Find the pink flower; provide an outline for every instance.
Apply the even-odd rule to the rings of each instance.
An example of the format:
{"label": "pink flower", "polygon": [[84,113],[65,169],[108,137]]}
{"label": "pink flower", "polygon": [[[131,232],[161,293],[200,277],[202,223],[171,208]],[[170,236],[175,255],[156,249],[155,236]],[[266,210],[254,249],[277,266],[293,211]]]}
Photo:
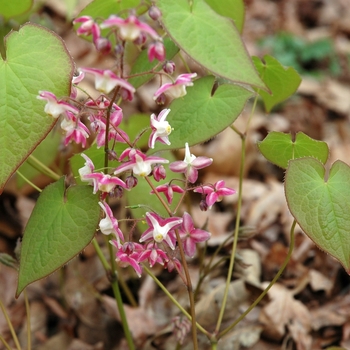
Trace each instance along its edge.
{"label": "pink flower", "polygon": [[44,109],[45,113],[51,116],[56,119],[62,114],[63,114],[67,111],[69,111],[73,113],[79,113],[79,109],[62,100],[58,100],[56,96],[52,93],[47,91],[39,91],[39,96],[38,94],[37,98],[42,100],[46,100],[47,102]]}
{"label": "pink flower", "polygon": [[[163,184],[164,185],[157,186],[156,189],[159,192],[163,192],[169,204],[171,204],[173,199],[173,192],[182,193],[184,192],[184,188],[183,190],[180,186],[175,185]],[[154,193],[153,189],[150,193]]]}
{"label": "pink flower", "polygon": [[80,68],[81,71],[95,75],[95,86],[96,90],[106,94],[110,93],[117,85],[123,88],[132,94],[136,91],[134,87],[124,79],[120,78],[114,73],[110,70],[104,70],[92,68]]}
{"label": "pink flower", "polygon": [[105,218],[100,220],[99,227],[101,232],[106,235],[112,234],[116,235],[118,242],[120,238],[121,239],[124,240],[124,237],[122,232],[119,228],[117,219],[115,218],[111,209],[107,203],[105,202],[99,202],[100,207],[102,208],[106,215],[106,217]]}
{"label": "pink flower", "polygon": [[121,160],[127,156],[129,157],[129,161],[126,162],[119,166],[114,172],[115,175],[124,172],[128,170],[132,170],[133,174],[139,176],[144,177],[149,175],[152,171],[151,165],[159,163],[168,163],[169,161],[163,158],[158,157],[154,156],[147,156],[139,150],[129,148],[122,153],[119,160]]}
{"label": "pink flower", "polygon": [[133,41],[139,37],[142,32],[147,34],[151,36],[155,41],[161,39],[155,30],[148,25],[138,20],[136,16],[132,15],[125,19],[118,17],[112,14],[108,19],[103,22],[100,26],[102,29],[107,28],[119,28],[119,35],[122,40],[126,40]]}
{"label": "pink flower", "polygon": [[170,170],[174,172],[184,173],[187,179],[191,183],[195,183],[198,178],[198,170],[208,166],[212,164],[213,160],[212,158],[204,157],[197,157],[190,153],[188,142],[185,145],[185,156],[184,161],[178,161],[174,162],[169,165]]}
{"label": "pink flower", "polygon": [[92,17],[88,16],[83,16],[76,18],[73,22],[73,24],[80,23],[82,23],[80,27],[79,29],[78,27],[77,34],[80,35],[84,35],[88,36],[92,34],[94,44],[100,37],[100,29],[98,24],[94,21]]}
{"label": "pink flower", "polygon": [[170,142],[168,137],[173,129],[171,127],[169,123],[165,120],[170,111],[170,109],[165,109],[160,112],[158,116],[157,117],[154,113],[150,116],[150,120],[152,131],[148,142],[148,146],[153,149],[156,141],[160,141],[160,142],[165,144],[170,145]]}
{"label": "pink flower", "polygon": [[79,72],[78,76],[73,76],[72,83],[70,98],[73,99],[75,99],[77,96],[77,90],[76,86],[84,79],[85,75],[83,72]]}
{"label": "pink flower", "polygon": [[213,185],[208,186],[208,185],[201,186],[195,189],[194,188],[194,192],[201,193],[206,195],[206,203],[210,209],[215,202],[220,201],[223,196],[226,196],[235,194],[237,192],[233,189],[224,187],[226,183],[222,180],[220,180]]}
{"label": "pink flower", "polygon": [[158,41],[155,42],[150,44],[148,48],[148,58],[151,63],[154,59],[157,59],[159,61],[164,61],[166,56],[165,49],[165,48],[162,42]]}
{"label": "pink flower", "polygon": [[172,217],[164,219],[155,213],[146,212],[146,220],[148,224],[149,228],[141,235],[140,242],[148,241],[153,239],[157,243],[164,241],[169,245],[171,249],[175,250],[175,237],[172,231],[176,228],[180,226],[183,220],[178,217]]}
{"label": "pink flower", "polygon": [[115,186],[120,186],[124,188],[126,188],[125,184],[122,180],[117,177],[112,176],[108,174],[98,173],[93,173],[84,175],[85,180],[86,179],[92,179],[94,188],[93,191],[94,195],[99,190],[102,192],[109,193],[114,190]]}
{"label": "pink flower", "polygon": [[211,235],[209,232],[199,229],[195,229],[191,215],[185,212],[183,216],[183,221],[181,226],[179,229],[179,234],[181,238],[185,252],[189,257],[193,257],[195,253],[196,249],[196,243],[203,242],[209,239]]}
{"label": "pink flower", "polygon": [[87,178],[86,179],[86,175],[93,173],[94,169],[94,165],[90,158],[83,153],[81,153],[81,155],[86,161],[83,167],[78,170],[81,180],[81,181],[85,182],[89,182],[91,184],[93,183],[93,179]]}
{"label": "pink flower", "polygon": [[148,259],[150,266],[151,267],[152,267],[157,263],[164,265],[164,262],[167,262],[169,259],[166,253],[166,252],[161,249],[159,249],[155,243],[153,242],[152,242],[148,244],[147,245],[145,249],[141,254],[139,258],[140,261],[144,261],[144,260]]}
{"label": "pink flower", "polygon": [[85,148],[86,146],[86,140],[89,136],[90,133],[88,128],[72,113],[69,111],[66,112],[66,117],[62,120],[61,124],[61,128],[66,132],[64,144],[67,146],[67,144],[73,140],[78,144],[82,144],[82,147]]}
{"label": "pink flower", "polygon": [[116,259],[120,266],[125,267],[129,265],[133,267],[138,276],[141,277],[142,271],[142,267],[141,267],[139,258],[144,249],[142,245],[137,243],[131,242],[125,242],[123,245],[119,242],[115,240],[111,240],[110,243],[117,248]]}
{"label": "pink flower", "polygon": [[174,99],[185,96],[187,92],[186,91],[186,87],[189,86],[193,86],[193,84],[192,79],[196,77],[197,76],[196,72],[191,74],[182,74],[178,76],[174,83],[167,83],[162,85],[155,93],[153,97],[155,101],[160,95],[165,94]]}
{"label": "pink flower", "polygon": [[161,179],[165,179],[166,177],[166,171],[163,165],[155,165],[153,169],[153,176],[154,178],[158,183]]}

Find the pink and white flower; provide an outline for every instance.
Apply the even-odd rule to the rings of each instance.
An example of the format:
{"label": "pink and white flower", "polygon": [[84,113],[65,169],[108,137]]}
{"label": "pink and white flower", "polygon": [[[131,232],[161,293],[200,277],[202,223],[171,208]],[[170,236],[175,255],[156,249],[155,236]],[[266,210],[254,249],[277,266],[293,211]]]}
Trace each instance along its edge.
{"label": "pink and white flower", "polygon": [[[179,193],[184,193],[185,191],[180,186],[176,185],[162,184],[164,185],[157,186],[156,189],[159,192],[163,192],[169,204],[171,204],[173,199],[173,194],[174,192]],[[154,192],[152,189],[151,194],[155,193]]]}
{"label": "pink and white flower", "polygon": [[148,224],[149,228],[141,235],[140,242],[144,242],[149,240],[153,240],[158,243],[165,241],[170,247],[170,248],[174,250],[176,241],[175,236],[173,230],[181,225],[183,219],[178,217],[162,218],[155,213],[146,212],[146,220]]}
{"label": "pink and white flower", "polygon": [[152,171],[152,165],[160,163],[168,163],[169,161],[163,158],[158,157],[154,156],[147,156],[140,151],[132,148],[127,148],[121,155],[119,160],[121,160],[128,156],[129,160],[118,167],[116,169],[114,172],[115,175],[119,174],[128,170],[132,170],[133,174],[138,176],[145,177],[149,175]]}
{"label": "pink and white flower", "polygon": [[66,132],[64,144],[67,146],[67,144],[73,140],[78,144],[82,144],[82,147],[85,148],[86,146],[86,140],[89,136],[90,132],[88,128],[71,112],[70,111],[66,111],[66,117],[62,120],[61,124],[61,128]]}
{"label": "pink and white flower", "polygon": [[213,160],[212,158],[204,157],[197,157],[190,153],[188,142],[185,145],[185,156],[184,161],[178,161],[174,162],[169,165],[170,170],[174,172],[184,173],[187,179],[191,183],[195,183],[198,178],[198,170],[206,167],[212,164]]}
{"label": "pink and white flower", "polygon": [[201,193],[206,195],[206,203],[210,209],[214,203],[220,201],[224,195],[225,196],[232,195],[236,193],[237,192],[233,189],[225,187],[225,182],[222,180],[217,181],[214,185],[207,185],[201,186],[195,189],[194,188],[194,192]]}
{"label": "pink and white flower", "polygon": [[141,277],[142,271],[142,267],[140,264],[140,256],[144,249],[142,245],[137,243],[131,242],[126,242],[122,244],[116,240],[111,240],[110,243],[116,247],[117,251],[116,256],[116,260],[121,267],[125,267],[129,265],[133,268],[139,277]]}
{"label": "pink and white flower", "polygon": [[119,240],[120,239],[125,240],[122,232],[119,228],[118,222],[116,218],[115,218],[111,209],[107,203],[105,202],[99,202],[100,207],[101,207],[105,214],[105,218],[101,219],[99,225],[100,230],[104,235],[114,234],[116,235],[118,242]]}
{"label": "pink and white flower", "polygon": [[148,58],[151,63],[154,59],[156,59],[161,62],[165,60],[166,55],[165,48],[163,43],[159,41],[158,41],[151,43],[148,48]]}
{"label": "pink and white flower", "polygon": [[166,83],[161,86],[155,93],[153,97],[155,101],[160,95],[165,94],[174,99],[185,96],[187,92],[186,89],[187,86],[193,86],[193,84],[192,79],[196,77],[198,75],[195,73],[191,73],[187,74],[182,74],[178,76],[174,83]]}
{"label": "pink and white flower", "polygon": [[159,36],[155,30],[145,23],[139,21],[137,17],[133,15],[130,16],[126,19],[121,18],[114,15],[112,15],[100,25],[101,29],[108,28],[119,28],[119,37],[123,40],[133,41],[139,37],[141,33],[145,33],[151,36],[155,40],[161,40],[160,36]]}
{"label": "pink and white flower", "polygon": [[185,212],[183,216],[183,221],[181,226],[179,229],[179,234],[181,238],[184,249],[185,254],[192,258],[195,254],[196,248],[196,244],[207,240],[212,236],[209,232],[199,229],[195,229],[191,215]]}
{"label": "pink and white flower", "polygon": [[67,111],[69,111],[73,113],[79,113],[79,109],[62,100],[57,99],[57,98],[53,93],[46,91],[39,91],[39,95],[37,97],[38,99],[47,101],[47,102],[44,109],[45,113],[51,116],[56,119],[62,114],[63,114]]}
{"label": "pink and white flower", "polygon": [[164,265],[165,262],[169,261],[169,259],[165,251],[157,247],[159,246],[153,242],[152,242],[148,244],[147,245],[145,249],[141,254],[139,258],[140,261],[143,261],[147,259],[150,265],[150,267],[152,267],[157,263]]}
{"label": "pink and white flower", "polygon": [[127,188],[125,184],[120,178],[112,176],[108,174],[100,173],[90,173],[92,174],[88,174],[84,175],[84,178],[93,180],[93,187],[94,185],[93,193],[95,194],[99,190],[105,193],[109,193],[113,191],[116,186],[119,186],[123,188]]}
{"label": "pink and white flower", "polygon": [[95,89],[103,93],[108,94],[117,86],[123,88],[132,94],[136,91],[134,87],[129,83],[125,80],[119,77],[113,72],[110,70],[104,70],[92,68],[80,68],[81,71],[95,75]]}
{"label": "pink and white flower", "polygon": [[148,146],[153,149],[156,141],[160,141],[160,142],[165,144],[170,145],[170,142],[168,137],[172,131],[173,130],[170,125],[166,119],[170,111],[170,109],[165,109],[160,112],[158,116],[157,117],[154,113],[150,117],[150,122],[152,130],[148,143]]}
{"label": "pink and white flower", "polygon": [[80,177],[81,181],[90,183],[91,184],[93,183],[93,179],[90,178],[86,178],[86,175],[93,173],[95,168],[93,163],[91,159],[83,153],[81,153],[81,155],[85,160],[86,161],[83,167],[78,170]]}
{"label": "pink and white flower", "polygon": [[78,28],[77,33],[79,35],[83,35],[87,36],[92,35],[94,44],[100,37],[100,30],[99,25],[95,22],[93,18],[89,16],[83,16],[76,18],[73,22],[73,24],[80,23],[82,23],[80,27]]}

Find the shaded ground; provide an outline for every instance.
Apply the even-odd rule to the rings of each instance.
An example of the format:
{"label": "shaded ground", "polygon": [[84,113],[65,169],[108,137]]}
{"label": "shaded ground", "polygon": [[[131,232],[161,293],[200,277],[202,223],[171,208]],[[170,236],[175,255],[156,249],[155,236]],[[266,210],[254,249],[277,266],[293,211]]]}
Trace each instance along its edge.
{"label": "shaded ground", "polygon": [[[246,237],[239,242],[239,251],[224,324],[230,324],[252,301],[273,277],[286,257],[292,220],[284,198],[283,171],[267,163],[257,150],[256,141],[263,139],[270,130],[289,132],[301,131],[314,138],[326,141],[331,149],[329,165],[339,158],[349,164],[350,68],[350,5],[348,0],[299,0],[291,1],[247,0],[247,18],[243,35],[249,52],[260,57],[269,52],[286,65],[294,65],[302,75],[303,81],[296,95],[266,116],[259,105],[252,122],[247,141],[247,160],[243,190],[242,223]],[[219,344],[219,349],[324,349],[334,344],[350,350],[350,278],[336,261],[322,252],[297,227],[295,250],[284,274],[265,300]],[[34,349],[126,349],[108,281],[92,247],[88,248],[61,271],[28,287],[31,310]],[[131,271],[123,270],[126,279],[138,302],[139,307],[126,306],[130,327],[140,349],[175,349],[175,339],[172,334],[171,319],[178,315],[178,311],[147,276],[139,280]],[[0,252],[12,253],[38,196],[26,185],[19,191],[13,178],[0,198]],[[228,129],[206,144],[192,148],[195,155],[203,154],[215,158],[215,162],[203,176],[200,181],[213,183],[224,178],[228,187],[238,188],[240,139]],[[78,66],[98,67],[108,65],[108,58],[95,54],[90,45],[77,37],[65,21],[66,11],[60,2],[48,1],[41,14],[45,21],[63,37]],[[198,225],[203,225],[208,217],[208,229],[212,235],[206,255],[209,260],[218,245],[230,236],[234,227],[237,197],[233,196],[214,206],[210,212],[204,213],[194,206],[193,212]],[[198,321],[209,329],[214,328],[217,312],[215,301],[221,294],[228,265],[225,261],[205,281],[197,304]],[[26,343],[24,298],[15,299],[16,274],[7,267],[0,266],[0,297],[8,312],[21,341]],[[185,287],[176,274],[164,273],[160,267],[156,274],[185,307],[188,303]],[[150,112],[150,107],[146,103],[147,89],[141,89],[130,111]],[[191,259],[190,264],[194,285],[198,281],[199,259]],[[249,104],[241,117],[234,123],[237,128],[242,130],[251,109]],[[11,338],[4,318],[0,313],[0,333],[7,341]],[[232,244],[226,244],[217,259],[227,256]],[[41,189],[48,183],[48,179],[41,177],[35,181]],[[201,349],[208,349],[206,338],[200,337]],[[190,339],[186,337],[183,349],[191,349]],[[68,152],[78,152],[72,147]]]}

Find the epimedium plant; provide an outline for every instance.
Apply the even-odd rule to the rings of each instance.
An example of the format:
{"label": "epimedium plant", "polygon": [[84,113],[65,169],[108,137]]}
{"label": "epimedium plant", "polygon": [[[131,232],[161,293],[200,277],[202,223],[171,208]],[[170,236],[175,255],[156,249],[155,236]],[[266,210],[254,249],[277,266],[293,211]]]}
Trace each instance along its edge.
{"label": "epimedium plant", "polygon": [[[206,334],[214,350],[220,338],[227,333],[254,308],[280,276],[292,253],[294,242],[294,227],[297,222],[316,245],[336,258],[350,273],[350,252],[346,232],[350,220],[347,199],[350,177],[349,167],[341,161],[335,162],[325,178],[328,147],[326,143],[312,139],[302,133],[295,135],[272,132],[258,144],[259,151],[270,161],[286,170],[285,185],[286,201],[295,220],[291,228],[291,241],[288,257],[271,283],[245,312],[229,326],[222,330],[222,321],[234,265],[240,226],[245,140],[252,114],[244,130],[240,131],[234,125],[248,100],[254,98],[253,111],[258,98],[262,99],[267,112],[294,93],[302,80],[294,69],[284,67],[273,57],[249,57],[240,35],[244,21],[243,1],[237,0],[227,1],[225,12],[214,0],[158,0],[153,2],[138,0],[93,0],[73,22],[78,35],[90,41],[100,53],[113,56],[116,63],[110,68],[76,67],[61,38],[43,27],[29,23],[5,36],[5,49],[0,62],[0,163],[0,184],[1,190],[15,172],[30,183],[30,179],[19,168],[24,161],[56,180],[41,192],[25,231],[21,247],[17,296],[31,283],[48,275],[63,266],[92,242],[111,281],[129,349],[135,348],[123,307],[115,265],[131,266],[137,275],[149,274],[191,322],[191,327],[176,321],[183,331],[178,334],[178,341],[182,343],[185,332],[191,330],[194,349],[198,349],[197,330]],[[197,245],[210,239],[210,232],[194,226],[191,213],[184,211],[181,204],[190,192],[201,193],[200,209],[206,211],[224,196],[235,195],[235,189],[228,188],[222,180],[214,184],[198,184],[198,172],[216,160],[203,156],[195,157],[189,147],[207,140],[229,127],[240,136],[242,141],[241,169],[236,222],[226,286],[219,316],[214,331],[206,330],[196,322],[194,291],[186,261],[196,254]],[[80,144],[84,151],[73,156],[70,161],[74,179],[56,174],[33,155],[34,149],[44,140],[55,125],[61,129],[65,147],[70,143]],[[123,105],[131,102],[138,88],[156,76],[160,87],[153,93],[154,106],[167,104],[158,114],[152,113],[149,117],[124,115]],[[190,310],[184,309],[171,295],[152,272],[154,264],[160,264],[170,271],[177,271],[189,291]],[[183,59],[187,72],[177,72],[173,57],[185,53],[202,68],[201,73],[191,71]],[[116,217],[108,203],[111,196],[119,198],[123,207],[131,210],[133,218]],[[96,98],[78,86],[85,76],[94,77]],[[105,257],[95,237],[97,228],[106,236],[110,257]],[[176,160],[170,151],[185,147],[184,160]],[[126,53],[138,51],[137,57],[131,60]],[[137,229],[142,232],[138,239],[136,234]]]}

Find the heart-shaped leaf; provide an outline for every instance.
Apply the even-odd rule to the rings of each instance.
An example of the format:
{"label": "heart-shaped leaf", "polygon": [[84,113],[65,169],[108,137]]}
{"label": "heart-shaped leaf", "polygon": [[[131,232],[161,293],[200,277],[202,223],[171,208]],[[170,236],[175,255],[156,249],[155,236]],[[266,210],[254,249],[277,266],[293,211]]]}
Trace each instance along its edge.
{"label": "heart-shaped leaf", "polygon": [[268,113],[275,105],[283,101],[294,94],[301,82],[301,78],[294,68],[290,67],[284,67],[274,58],[272,56],[266,55],[263,62],[257,57],[252,58],[256,68],[259,73],[261,78],[272,93],[270,94],[264,91],[258,91],[264,102],[265,108]]}
{"label": "heart-shaped leaf", "polygon": [[166,119],[174,130],[173,130],[169,137],[171,145],[169,146],[160,143],[156,143],[155,150],[184,148],[186,142],[192,145],[205,141],[219,133],[234,122],[241,112],[246,102],[253,94],[249,91],[239,86],[231,84],[226,84],[220,85],[212,95],[214,80],[214,76],[208,76],[199,79],[194,82],[194,86],[187,88],[187,94],[182,98],[174,100],[169,107],[171,111]]}
{"label": "heart-shaped leaf", "polygon": [[350,221],[350,169],[348,165],[339,160],[334,163],[330,170],[328,179],[325,181],[325,169],[322,163],[315,159],[311,158],[300,158],[302,159],[291,160],[286,173],[285,186],[286,195],[289,208],[293,216],[304,231],[314,242],[319,248],[330,254],[341,263],[350,275],[350,237],[349,233]]}
{"label": "heart-shaped leaf", "polygon": [[50,274],[65,264],[84,249],[94,236],[100,215],[100,211],[98,203],[98,196],[93,195],[91,186],[77,186],[69,187],[66,191],[64,177],[60,180],[46,187],[41,194],[25,229],[21,250],[19,275],[18,284],[16,295],[18,296],[27,285]]}
{"label": "heart-shaped leaf", "polygon": [[261,89],[267,90],[266,86],[259,77],[245,48],[238,31],[229,19],[221,16],[217,13],[203,0],[190,1],[186,0],[158,0],[157,5],[160,9],[162,13],[161,22],[164,28],[179,48],[186,52],[190,57],[215,75],[220,76],[229,80],[254,86]]}
{"label": "heart-shaped leaf", "polygon": [[44,113],[44,101],[37,100],[38,90],[44,90],[50,91],[58,97],[70,95],[71,80],[74,66],[71,58],[61,38],[47,29],[33,24],[27,24],[17,32],[12,32],[5,38],[6,52],[6,59],[0,58],[0,165],[0,194],[7,180],[40,142],[49,132],[56,121]]}
{"label": "heart-shaped leaf", "polygon": [[313,157],[319,160],[324,164],[325,164],[328,158],[329,151],[327,143],[313,139],[301,132],[297,133],[294,142],[292,139],[290,134],[279,132],[270,132],[263,141],[259,141],[257,144],[260,151],[266,159],[280,167],[286,169],[288,165],[288,161],[293,159],[305,157]]}

